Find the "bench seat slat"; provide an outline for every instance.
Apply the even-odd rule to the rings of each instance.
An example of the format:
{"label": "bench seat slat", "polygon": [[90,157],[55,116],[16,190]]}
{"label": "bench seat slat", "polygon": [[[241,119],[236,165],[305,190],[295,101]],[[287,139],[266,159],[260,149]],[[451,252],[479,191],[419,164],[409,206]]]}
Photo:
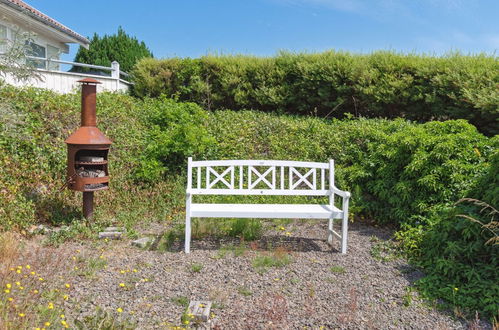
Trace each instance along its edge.
{"label": "bench seat slat", "polygon": [[332,208],[328,205],[294,204],[191,204],[191,217],[242,218],[305,218],[318,219],[343,218],[343,212],[335,207]]}

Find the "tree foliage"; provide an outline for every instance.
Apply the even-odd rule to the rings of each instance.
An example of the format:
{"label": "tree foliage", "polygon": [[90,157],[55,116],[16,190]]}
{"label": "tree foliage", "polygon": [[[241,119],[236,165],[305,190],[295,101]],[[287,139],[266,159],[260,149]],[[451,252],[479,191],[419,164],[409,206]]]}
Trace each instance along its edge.
{"label": "tree foliage", "polygon": [[[146,57],[153,57],[152,53],[143,41],[139,41],[136,37],[132,37],[125,32],[122,27],[119,27],[117,33],[113,35],[105,35],[101,38],[96,32],[91,40],[89,49],[80,47],[74,59],[75,62],[105,66],[110,66],[113,61],[120,62],[120,70],[127,72],[131,71],[137,61]],[[77,72],[89,71],[79,67],[73,67],[70,71]]]}

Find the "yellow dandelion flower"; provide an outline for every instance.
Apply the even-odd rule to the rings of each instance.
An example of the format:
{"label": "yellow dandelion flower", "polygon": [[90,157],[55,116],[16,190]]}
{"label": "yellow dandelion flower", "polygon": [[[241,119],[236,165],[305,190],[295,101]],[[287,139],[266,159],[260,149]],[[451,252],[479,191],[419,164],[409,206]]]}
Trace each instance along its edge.
{"label": "yellow dandelion flower", "polygon": [[29,273],[32,275],[35,275],[37,273],[33,271]]}
{"label": "yellow dandelion flower", "polygon": [[19,287],[20,290],[24,290],[24,287],[22,286]]}
{"label": "yellow dandelion flower", "polygon": [[76,260],[76,257],[74,256],[73,255],[72,260]]}
{"label": "yellow dandelion flower", "polygon": [[37,327],[39,328],[35,328],[35,330],[41,330],[41,328]]}
{"label": "yellow dandelion flower", "polygon": [[48,303],[48,308],[51,309],[55,308],[54,307],[53,303],[51,302]]}
{"label": "yellow dandelion flower", "polygon": [[19,315],[18,313],[19,317],[25,317],[26,314],[24,313],[19,313]]}
{"label": "yellow dandelion flower", "polygon": [[35,294],[38,294],[39,292],[39,291],[35,289],[36,290],[33,290],[34,295]]}
{"label": "yellow dandelion flower", "polygon": [[117,312],[120,313],[124,312],[123,311],[123,309],[119,307],[118,309],[117,307]]}
{"label": "yellow dandelion flower", "polygon": [[20,286],[22,284],[18,281],[16,282],[15,282],[17,286]]}
{"label": "yellow dandelion flower", "polygon": [[45,280],[41,277],[39,277],[39,281],[43,281]]}
{"label": "yellow dandelion flower", "polygon": [[454,289],[455,293],[456,292],[459,290],[456,286]]}
{"label": "yellow dandelion flower", "polygon": [[17,272],[16,273],[20,274],[23,272],[19,269],[15,271]]}
{"label": "yellow dandelion flower", "polygon": [[66,283],[65,286],[66,288],[70,288],[70,284]]}
{"label": "yellow dandelion flower", "polygon": [[10,271],[14,271],[15,269],[11,267],[10,270]]}
{"label": "yellow dandelion flower", "polygon": [[49,326],[52,324],[49,322],[45,322],[44,325],[48,327]]}
{"label": "yellow dandelion flower", "polygon": [[125,274],[125,270],[120,270],[121,275],[122,274]]}
{"label": "yellow dandelion flower", "polygon": [[212,319],[215,317],[215,314],[212,312],[211,311],[210,316]]}
{"label": "yellow dandelion flower", "polygon": [[64,328],[68,328],[69,327],[66,321],[65,320],[61,320],[61,324]]}
{"label": "yellow dandelion flower", "polygon": [[204,308],[205,306],[205,304],[201,304],[203,303],[199,304],[200,309],[201,308]]}
{"label": "yellow dandelion flower", "polygon": [[64,319],[65,317],[64,313],[63,315],[62,313],[60,316],[61,319]]}
{"label": "yellow dandelion flower", "polygon": [[30,265],[26,265],[26,268],[29,269],[32,267]]}
{"label": "yellow dandelion flower", "polygon": [[120,283],[119,286],[121,287],[125,287],[125,283]]}
{"label": "yellow dandelion flower", "polygon": [[22,266],[17,266],[17,269],[22,269],[24,267]]}
{"label": "yellow dandelion flower", "polygon": [[7,283],[6,286],[9,290],[12,286],[10,283]]}
{"label": "yellow dandelion flower", "polygon": [[133,269],[133,272],[136,273],[137,271],[137,269]]}
{"label": "yellow dandelion flower", "polygon": [[99,256],[100,259],[104,259],[104,256],[102,255]]}
{"label": "yellow dandelion flower", "polygon": [[64,300],[68,300],[69,298],[69,296],[68,295],[64,295],[63,298]]}
{"label": "yellow dandelion flower", "polygon": [[56,289],[53,291],[58,292],[59,292],[59,289]]}
{"label": "yellow dandelion flower", "polygon": [[281,226],[278,228],[282,231],[286,230],[285,229],[285,227]]}
{"label": "yellow dandelion flower", "polygon": [[4,292],[8,294],[9,292],[10,294],[10,290],[9,289],[5,289]]}
{"label": "yellow dandelion flower", "polygon": [[78,253],[82,252],[78,249],[75,251]]}
{"label": "yellow dandelion flower", "polygon": [[286,232],[285,235],[287,236],[291,236],[291,232]]}
{"label": "yellow dandelion flower", "polygon": [[13,300],[12,296],[11,298],[10,296],[8,299],[9,302],[12,302]]}

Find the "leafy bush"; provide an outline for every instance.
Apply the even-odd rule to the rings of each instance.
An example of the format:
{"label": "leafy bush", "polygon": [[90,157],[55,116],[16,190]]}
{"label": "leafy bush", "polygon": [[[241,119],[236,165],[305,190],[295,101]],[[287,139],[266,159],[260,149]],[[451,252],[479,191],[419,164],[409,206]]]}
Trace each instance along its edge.
{"label": "leafy bush", "polygon": [[482,316],[490,319],[499,317],[499,305],[497,301],[499,294],[498,280],[499,258],[499,244],[485,244],[490,238],[490,232],[483,229],[480,224],[458,216],[458,213],[464,213],[486,223],[490,222],[493,218],[479,212],[479,208],[473,205],[458,205],[460,206],[447,209],[431,219],[432,224],[422,234],[420,248],[417,255],[413,257],[414,262],[424,270],[427,275],[416,283],[426,297],[445,299],[447,303],[460,308],[460,315],[473,316],[475,311],[479,311]]}
{"label": "leafy bush", "polygon": [[176,58],[158,60],[146,59],[138,62],[134,70],[135,92],[139,97],[166,95],[184,101],[195,102],[208,109],[253,109],[284,112],[294,114],[310,114],[322,117],[342,117],[345,112],[356,116],[393,118],[400,117],[418,121],[457,119],[467,119],[485,133],[491,135],[499,133],[499,92],[497,88],[499,81],[499,63],[495,56],[466,56],[454,53],[444,57],[434,57],[419,55],[402,55],[389,52],[378,52],[368,55],[357,55],[341,52],[328,51],[316,54],[293,54],[284,52],[273,58],[262,58],[247,56],[206,56],[198,59]]}
{"label": "leafy bush", "polygon": [[212,138],[207,133],[206,125],[208,114],[196,104],[192,103],[179,103],[164,97],[156,99],[146,99],[143,105],[146,114],[145,123],[148,127],[147,136],[148,144],[141,156],[141,165],[136,173],[137,177],[145,181],[152,181],[160,178],[167,168],[174,169],[181,167],[185,167],[188,156],[196,156],[202,153],[206,153],[213,142]]}

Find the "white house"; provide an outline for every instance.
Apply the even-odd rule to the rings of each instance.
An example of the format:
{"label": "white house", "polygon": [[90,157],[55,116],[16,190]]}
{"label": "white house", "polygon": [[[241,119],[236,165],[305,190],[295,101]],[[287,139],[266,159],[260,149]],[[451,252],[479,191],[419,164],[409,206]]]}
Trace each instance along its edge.
{"label": "white house", "polygon": [[[29,43],[31,54],[28,60],[36,67],[41,79],[34,79],[22,82],[16,80],[10,75],[5,76],[5,82],[18,86],[24,86],[28,85],[50,89],[63,93],[71,92],[78,85],[77,81],[86,77],[92,77],[103,83],[99,86],[99,90],[127,90],[131,84],[119,77],[127,74],[119,71],[119,64],[115,61],[111,67],[97,66],[60,60],[60,54],[69,52],[69,44],[74,43],[88,49],[90,41],[86,38],[52,18],[20,0],[0,0],[0,41],[0,53],[6,52],[9,43],[4,41],[15,40],[16,33],[29,32],[33,41]],[[79,73],[67,72],[68,66],[80,66],[100,70],[106,70],[110,72],[108,76]]]}

